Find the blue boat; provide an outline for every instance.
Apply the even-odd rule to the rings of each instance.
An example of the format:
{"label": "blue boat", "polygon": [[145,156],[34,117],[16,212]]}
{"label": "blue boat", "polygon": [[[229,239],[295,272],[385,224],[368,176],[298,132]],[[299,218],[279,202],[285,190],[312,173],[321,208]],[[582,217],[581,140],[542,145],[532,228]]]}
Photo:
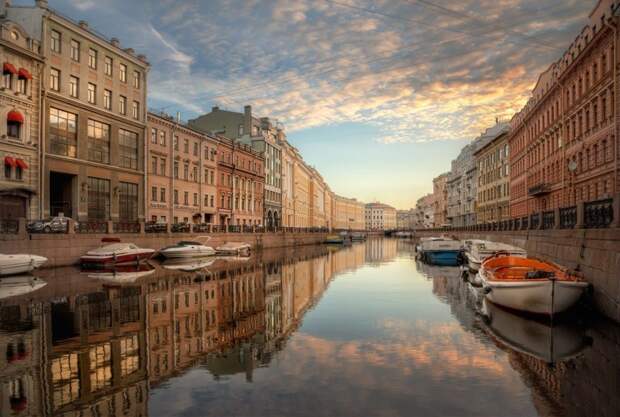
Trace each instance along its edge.
{"label": "blue boat", "polygon": [[419,246],[420,250],[420,256],[423,261],[431,264],[443,266],[458,266],[461,250],[461,241],[440,237],[431,238],[421,239]]}

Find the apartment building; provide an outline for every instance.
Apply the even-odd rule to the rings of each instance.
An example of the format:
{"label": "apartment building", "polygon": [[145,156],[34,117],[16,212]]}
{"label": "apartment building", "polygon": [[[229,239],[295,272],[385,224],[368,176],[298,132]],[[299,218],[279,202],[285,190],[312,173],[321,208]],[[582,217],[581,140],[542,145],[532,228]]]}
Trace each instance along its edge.
{"label": "apartment building", "polygon": [[377,202],[365,204],[365,226],[366,230],[382,231],[385,230],[392,230],[396,228],[396,210],[395,208],[385,204]]}
{"label": "apartment building", "polygon": [[147,122],[149,137],[147,141],[147,171],[148,175],[147,194],[147,218],[152,221],[181,223],[198,223],[217,224],[217,163],[216,159],[217,149],[217,139],[189,128],[168,115],[148,113]]}
{"label": "apartment building", "polygon": [[477,167],[477,176],[478,180],[477,189],[477,201],[476,210],[478,223],[496,222],[508,219],[510,217],[509,208],[510,192],[509,167],[509,153],[508,136],[505,131],[475,152],[474,155]]}
{"label": "apartment building", "polygon": [[432,197],[433,205],[433,225],[436,227],[440,227],[446,225],[448,220],[448,189],[447,184],[450,173],[446,172],[438,176],[433,179],[433,199]]}
{"label": "apartment building", "polygon": [[353,198],[348,198],[334,194],[333,201],[333,227],[337,229],[346,230],[364,230],[366,226],[365,221],[365,204]]}

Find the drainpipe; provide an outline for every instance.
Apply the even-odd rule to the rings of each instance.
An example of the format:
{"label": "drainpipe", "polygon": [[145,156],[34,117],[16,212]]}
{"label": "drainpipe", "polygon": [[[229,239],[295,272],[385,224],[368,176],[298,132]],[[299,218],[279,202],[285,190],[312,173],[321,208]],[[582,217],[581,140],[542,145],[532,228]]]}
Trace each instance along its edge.
{"label": "drainpipe", "polygon": [[[46,144],[44,140],[45,131],[44,126],[46,125],[47,115],[44,108],[46,101],[44,98],[46,93],[44,77],[45,71],[45,64],[43,63],[39,69],[39,114],[44,116],[40,117],[39,130],[39,142],[38,146],[39,168],[39,219],[43,218],[45,199],[45,189],[44,185],[45,171],[45,148]],[[45,52],[47,36],[45,36],[47,25],[48,14],[47,12],[43,14],[41,33],[41,42],[40,47],[43,52]]]}
{"label": "drainpipe", "polygon": [[[614,120],[614,158],[613,181],[614,187],[612,193],[613,196],[617,193],[618,189],[617,177],[618,173],[618,143],[617,108],[617,104],[614,102],[618,100],[617,93],[614,93],[614,101],[613,105],[614,110],[613,114]],[[604,24],[614,31],[613,32],[614,46],[612,66],[613,74],[613,87],[614,91],[617,91],[617,46],[617,23],[610,24],[608,20],[605,20]],[[617,10],[617,8],[613,10],[612,17]]]}

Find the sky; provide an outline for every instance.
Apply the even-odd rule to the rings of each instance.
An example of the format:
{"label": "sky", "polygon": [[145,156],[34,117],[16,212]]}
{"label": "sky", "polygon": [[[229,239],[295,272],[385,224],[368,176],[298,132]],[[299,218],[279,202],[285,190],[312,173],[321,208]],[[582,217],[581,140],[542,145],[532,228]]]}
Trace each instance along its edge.
{"label": "sky", "polygon": [[[432,190],[432,178],[446,171],[462,147],[494,123],[497,117],[508,119],[525,104],[539,74],[561,55],[580,31],[597,0],[316,0],[49,0],[50,7],[77,20],[88,20],[90,27],[146,55],[152,66],[149,75],[149,108],[180,114],[185,121],[210,111],[212,106],[240,112],[245,104],[252,104],[254,116],[274,118],[285,127],[289,141],[300,150],[306,162],[319,170],[334,192],[367,202],[380,201],[402,209],[414,207],[417,199]],[[13,4],[32,4],[35,0],[14,0]]]}

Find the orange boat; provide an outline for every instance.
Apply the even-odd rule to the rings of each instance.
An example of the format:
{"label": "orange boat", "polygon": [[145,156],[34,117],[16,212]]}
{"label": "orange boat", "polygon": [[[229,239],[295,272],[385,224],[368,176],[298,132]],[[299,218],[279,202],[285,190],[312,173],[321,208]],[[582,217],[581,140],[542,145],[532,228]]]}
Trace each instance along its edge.
{"label": "orange boat", "polygon": [[583,281],[580,277],[553,263],[531,258],[508,256],[502,253],[498,253],[483,262],[479,274],[488,300],[496,304],[513,309],[536,314],[552,315],[565,311],[577,302],[589,284]]}

